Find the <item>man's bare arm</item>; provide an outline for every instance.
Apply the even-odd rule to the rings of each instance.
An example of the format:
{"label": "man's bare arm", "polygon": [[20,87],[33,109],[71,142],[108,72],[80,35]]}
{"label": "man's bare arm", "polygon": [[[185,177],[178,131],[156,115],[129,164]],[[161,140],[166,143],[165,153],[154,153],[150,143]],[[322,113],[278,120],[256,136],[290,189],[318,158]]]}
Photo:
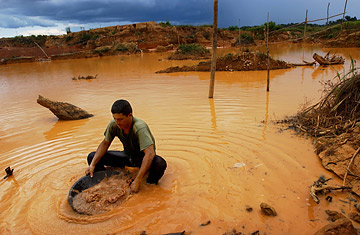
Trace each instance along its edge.
{"label": "man's bare arm", "polygon": [[145,155],[144,156],[140,169],[135,179],[131,185],[131,191],[134,192],[138,192],[139,190],[140,185],[144,176],[149,170],[151,166],[153,160],[155,156],[154,148],[152,144],[145,149],[143,150]]}
{"label": "man's bare arm", "polygon": [[111,142],[109,142],[104,139],[99,145],[93,158],[91,163],[85,172],[86,175],[90,174],[91,177],[93,177],[93,173],[96,165],[105,154],[110,146],[111,144]]}

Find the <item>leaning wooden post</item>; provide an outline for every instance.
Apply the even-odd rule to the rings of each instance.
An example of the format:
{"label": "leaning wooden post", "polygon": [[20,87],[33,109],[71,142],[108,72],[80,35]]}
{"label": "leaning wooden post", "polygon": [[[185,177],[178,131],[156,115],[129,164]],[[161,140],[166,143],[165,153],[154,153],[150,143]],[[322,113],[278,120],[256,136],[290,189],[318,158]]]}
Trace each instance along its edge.
{"label": "leaning wooden post", "polygon": [[269,92],[269,88],[270,78],[269,80],[270,74],[270,66],[269,49],[268,45],[269,37],[269,13],[268,11],[267,18],[267,23],[266,36],[266,40],[267,56],[267,92]]}
{"label": "leaning wooden post", "polygon": [[213,35],[212,52],[211,71],[210,83],[209,92],[209,98],[213,98],[214,90],[215,77],[216,65],[216,58],[217,40],[217,27],[218,9],[218,0],[214,0],[214,4],[213,23]]}
{"label": "leaning wooden post", "polygon": [[328,3],[327,12],[327,17],[326,28],[328,28],[328,24],[329,14],[329,9],[330,3]]}
{"label": "leaning wooden post", "polygon": [[308,14],[308,10],[306,10],[305,24],[304,29],[304,39],[306,35],[307,18]]}
{"label": "leaning wooden post", "polygon": [[345,2],[345,4],[344,9],[342,22],[341,25],[341,32],[343,28],[343,24],[346,11],[347,1],[347,0]]}

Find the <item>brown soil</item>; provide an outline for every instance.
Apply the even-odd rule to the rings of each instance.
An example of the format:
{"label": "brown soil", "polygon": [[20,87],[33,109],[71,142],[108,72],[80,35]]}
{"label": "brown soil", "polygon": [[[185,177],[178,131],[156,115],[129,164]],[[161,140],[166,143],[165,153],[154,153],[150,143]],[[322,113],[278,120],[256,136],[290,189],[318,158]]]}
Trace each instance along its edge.
{"label": "brown soil", "polygon": [[[217,59],[216,64],[216,71],[239,71],[262,70],[267,70],[267,57],[264,53],[247,52],[243,52],[240,54],[232,54],[230,53]],[[211,65],[211,61],[205,61],[193,66],[187,66],[179,67],[179,66],[167,68],[168,69],[158,71],[155,73],[168,73],[177,72],[200,71],[210,71]],[[275,60],[270,57],[270,69],[283,69],[292,67],[292,65],[280,60]]]}
{"label": "brown soil", "polygon": [[[164,27],[154,22],[148,22],[137,24],[118,26],[113,26],[72,33],[65,35],[55,36],[0,38],[0,64],[26,62],[36,61],[43,58],[60,59],[83,58],[121,54],[129,54],[141,52],[162,51],[172,50],[180,44],[187,44],[196,43],[205,46],[212,46],[212,27],[178,26]],[[345,31],[337,35],[330,39],[324,39],[324,35],[320,35],[299,40],[300,34],[291,32],[277,32],[270,35],[269,42],[293,42],[320,43],[327,46],[336,47],[356,47],[360,46],[360,33],[357,31]],[[239,32],[225,29],[219,29],[218,36],[218,46],[224,47],[239,46],[238,43]],[[255,32],[241,32],[255,38],[254,44],[263,44],[264,40],[255,40],[260,37]],[[241,46],[247,46],[249,45],[241,40]],[[44,52],[34,43],[35,42],[40,45]],[[25,60],[24,57],[30,57]]]}

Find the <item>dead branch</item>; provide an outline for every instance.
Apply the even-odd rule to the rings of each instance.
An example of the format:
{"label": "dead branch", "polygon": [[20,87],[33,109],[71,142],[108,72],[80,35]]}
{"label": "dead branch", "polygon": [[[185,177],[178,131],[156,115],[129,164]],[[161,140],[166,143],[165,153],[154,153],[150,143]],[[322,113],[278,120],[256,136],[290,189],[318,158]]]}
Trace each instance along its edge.
{"label": "dead branch", "polygon": [[344,64],[345,60],[342,56],[339,56],[333,55],[331,58],[329,54],[331,52],[329,52],[323,57],[314,52],[313,56],[314,60],[320,64],[321,65],[329,65],[340,64]]}
{"label": "dead branch", "polygon": [[321,176],[318,180],[314,182],[310,189],[310,194],[314,201],[318,204],[320,201],[320,200],[317,195],[318,194],[326,194],[334,190],[340,190],[351,189],[351,187],[341,186],[330,186],[326,185],[326,182],[330,180],[332,179],[327,179],[326,180],[324,176]]}
{"label": "dead branch", "polygon": [[353,155],[349,163],[346,171],[344,177],[343,182],[343,186],[345,186],[347,176],[351,165],[355,157],[359,152],[360,150],[360,146]]}

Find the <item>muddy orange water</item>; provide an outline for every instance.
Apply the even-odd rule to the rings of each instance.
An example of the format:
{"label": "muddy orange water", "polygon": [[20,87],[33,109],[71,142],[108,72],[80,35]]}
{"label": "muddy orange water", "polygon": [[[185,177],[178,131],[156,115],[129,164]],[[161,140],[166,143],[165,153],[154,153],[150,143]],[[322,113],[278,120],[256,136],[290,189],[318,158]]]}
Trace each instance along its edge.
{"label": "muddy orange water", "polygon": [[[0,66],[0,168],[1,172],[0,211],[0,234],[138,234],[145,230],[147,234],[159,234],[186,231],[196,234],[222,234],[233,229],[247,234],[259,230],[261,234],[312,234],[327,223],[325,210],[330,209],[347,213],[351,210],[350,205],[341,201],[350,195],[344,193],[332,194],[334,200],[330,203],[320,196],[321,204],[315,204],[309,196],[309,186],[321,176],[335,177],[321,166],[310,140],[296,136],[292,131],[280,131],[271,121],[295,114],[305,101],[316,102],[321,96],[322,82],[333,78],[337,73],[349,68],[350,58],[360,59],[360,48],[330,49],[346,58],[345,65],[325,67],[299,67],[290,69],[271,71],[270,92],[266,94],[266,71],[238,72],[216,72],[214,99],[208,99],[210,72],[197,72],[166,74],[154,74],[155,71],[171,66],[196,63],[191,61],[162,61],[168,54],[151,54],[7,65]],[[79,215],[72,210],[67,201],[68,192],[73,183],[83,175],[87,165],[85,158],[90,151],[94,151],[103,137],[104,129],[111,119],[110,108],[113,102],[120,98],[129,99],[134,109],[134,114],[148,123],[156,139],[157,153],[166,159],[168,167],[158,186],[143,184],[140,192],[111,212],[93,216]],[[95,115],[90,119],[74,121],[60,121],[47,109],[36,103],[38,95],[59,101],[72,103]],[[329,50],[311,46],[291,45],[273,45],[270,52],[274,57],[292,62],[311,61],[314,51],[323,56]],[[279,212],[277,217],[264,217],[260,211],[260,205],[263,201],[271,205]],[[71,77],[98,74],[98,79],[89,81],[74,81]],[[8,165],[15,169],[14,175],[5,180],[1,179]],[[110,149],[122,149],[120,142],[115,140]],[[330,183],[341,184],[340,180],[334,179]],[[246,211],[246,206],[253,207],[253,212]],[[212,222],[206,226],[199,226],[208,221]]]}

